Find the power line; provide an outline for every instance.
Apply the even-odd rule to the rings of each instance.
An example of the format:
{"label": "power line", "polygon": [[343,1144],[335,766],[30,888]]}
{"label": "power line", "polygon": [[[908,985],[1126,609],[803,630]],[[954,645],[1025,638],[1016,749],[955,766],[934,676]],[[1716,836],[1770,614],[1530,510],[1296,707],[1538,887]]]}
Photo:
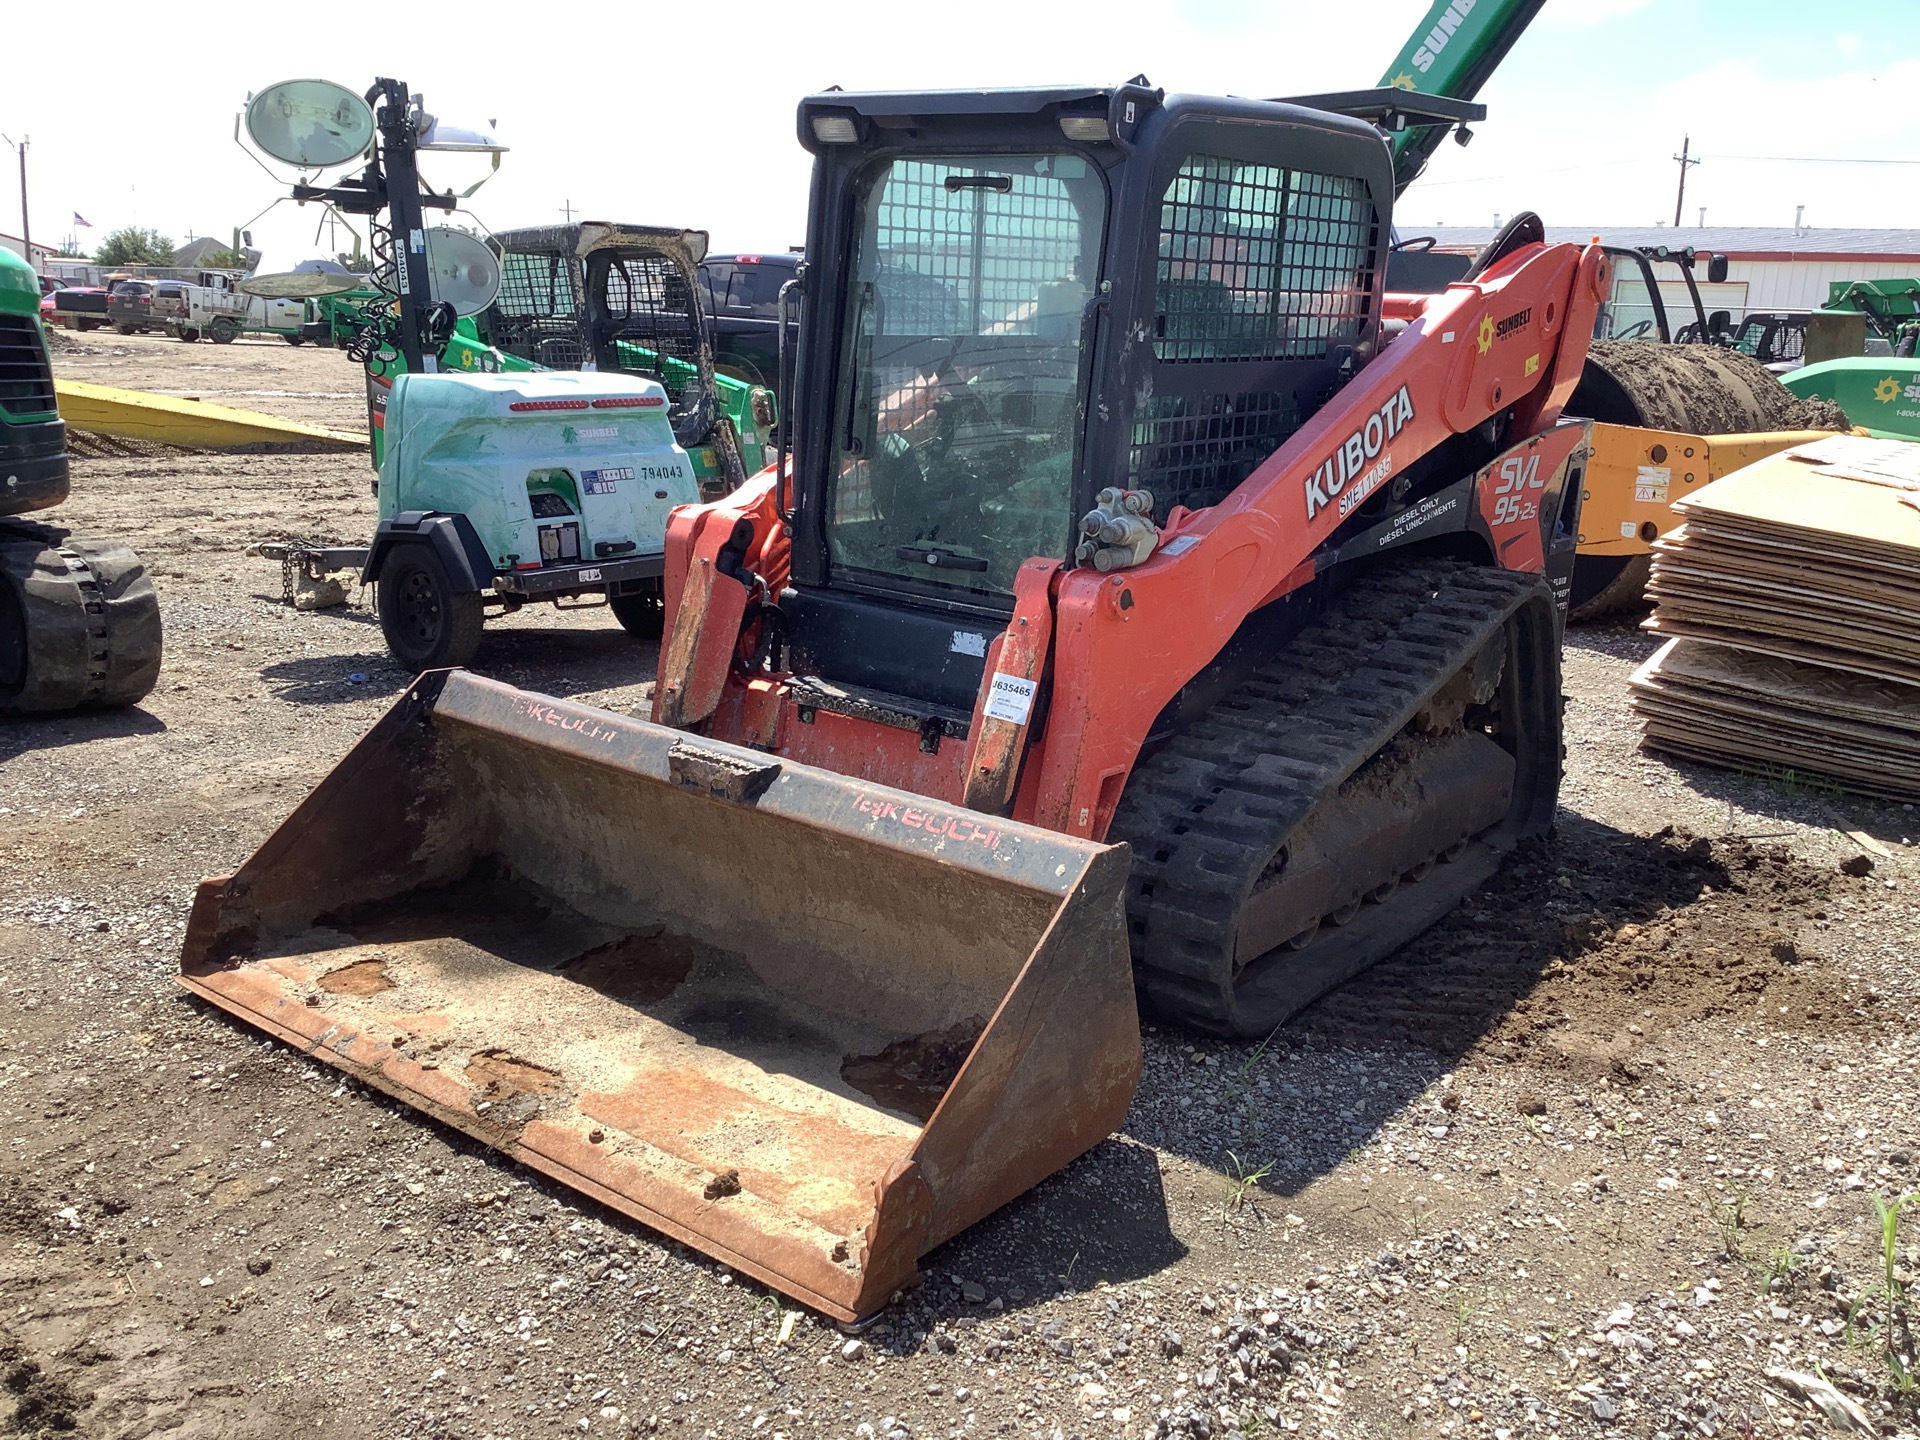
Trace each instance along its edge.
{"label": "power line", "polygon": [[[1655,162],[1645,157],[1607,162],[1591,163],[1527,170],[1527,176],[1579,173],[1614,168],[1649,165]],[[1465,184],[1497,182],[1511,183],[1515,180],[1512,171],[1507,173],[1439,180],[1422,179],[1419,183],[1420,190]]]}
{"label": "power line", "polygon": [[1750,155],[1727,155],[1715,154],[1711,158],[1725,160],[1774,163],[1865,165],[1920,165],[1920,159],[1891,159],[1844,157],[1801,157]]}

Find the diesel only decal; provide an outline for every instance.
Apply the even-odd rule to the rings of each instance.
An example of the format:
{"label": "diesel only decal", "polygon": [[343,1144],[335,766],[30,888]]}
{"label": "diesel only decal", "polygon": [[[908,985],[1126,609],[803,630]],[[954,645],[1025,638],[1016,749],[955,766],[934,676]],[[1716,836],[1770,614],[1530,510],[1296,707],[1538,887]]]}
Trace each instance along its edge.
{"label": "diesel only decal", "polygon": [[1338,501],[1338,512],[1344,518],[1392,473],[1392,456],[1381,452],[1416,414],[1407,386],[1403,386],[1368,418],[1308,478],[1305,485],[1307,519],[1311,520]]}
{"label": "diesel only decal", "polygon": [[1421,501],[1418,506],[1407,512],[1385,533],[1378,538],[1376,545],[1383,548],[1403,538],[1409,533],[1455,510],[1459,504],[1459,496],[1444,497],[1433,496]]}

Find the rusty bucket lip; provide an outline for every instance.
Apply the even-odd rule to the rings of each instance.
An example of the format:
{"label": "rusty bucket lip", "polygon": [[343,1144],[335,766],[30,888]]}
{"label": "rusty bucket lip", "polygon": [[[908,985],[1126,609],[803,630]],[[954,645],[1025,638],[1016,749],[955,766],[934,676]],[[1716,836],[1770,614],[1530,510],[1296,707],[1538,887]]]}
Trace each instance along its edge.
{"label": "rusty bucket lip", "polygon": [[[1124,849],[992,817],[767,754],[456,671],[423,674],[237,872],[203,882],[194,905],[179,978],[183,987],[265,1032],[645,1225],[841,1321],[873,1315],[916,1272],[919,1255],[1013,1198],[1105,1137],[1123,1119],[1139,1074],[1139,1032],[1119,899],[1129,861]],[[410,1058],[374,1030],[306,1002],[303,990],[250,959],[253,882],[283,884],[289,867],[300,873],[306,836],[328,833],[415,728],[445,723],[530,743],[664,786],[961,869],[1048,901],[1052,909],[950,1085],[885,1174],[849,1173],[851,1183],[872,1185],[871,1217],[846,1238],[855,1262],[832,1261],[817,1241],[686,1190],[682,1177],[659,1175],[632,1157],[593,1150],[559,1110],[510,1136],[481,1116],[466,1080]],[[1058,1076],[1037,1085],[1032,1059],[1051,1065],[1076,1057],[1089,1077],[1071,1097]],[[1093,1026],[1099,1053],[1072,1057],[1077,1026]],[[1088,994],[1092,1021],[1075,1011]]]}
{"label": "rusty bucket lip", "polygon": [[[708,1234],[692,1230],[670,1214],[650,1206],[557,1156],[523,1143],[506,1142],[475,1113],[439,1101],[419,1085],[406,1083],[388,1073],[389,1064],[417,1071],[421,1067],[396,1055],[379,1065],[353,1058],[327,1043],[340,1027],[317,1011],[309,1011],[316,1023],[310,1030],[281,1022],[221,981],[231,970],[204,976],[180,975],[177,981],[191,993],[284,1042],[308,1058],[317,1059],[396,1100],[486,1145],[489,1149],[541,1173],[772,1288],[800,1299],[836,1319],[852,1321],[861,1317],[846,1302],[787,1271],[767,1266]],[[362,1035],[339,1036],[342,1042],[357,1049]],[[364,1040],[368,1049],[390,1049],[376,1041]],[[285,1006],[295,1016],[306,1008]]]}

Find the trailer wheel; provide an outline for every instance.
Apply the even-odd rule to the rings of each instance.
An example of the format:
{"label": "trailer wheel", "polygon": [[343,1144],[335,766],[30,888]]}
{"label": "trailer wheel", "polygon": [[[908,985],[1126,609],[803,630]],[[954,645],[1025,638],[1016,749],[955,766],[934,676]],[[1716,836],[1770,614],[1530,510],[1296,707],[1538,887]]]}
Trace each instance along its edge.
{"label": "trailer wheel", "polygon": [[661,582],[655,581],[644,589],[624,595],[609,596],[609,607],[617,621],[628,634],[642,640],[658,641],[664,632],[664,596]]}
{"label": "trailer wheel", "polygon": [[121,335],[128,336],[134,335],[138,331],[139,327],[129,324],[117,324],[116,328]]}
{"label": "trailer wheel", "polygon": [[288,334],[283,336],[287,344],[294,346],[298,346],[304,343],[304,337],[294,334]]}
{"label": "trailer wheel", "polygon": [[235,322],[223,319],[213,321],[210,332],[210,337],[215,344],[228,344],[233,342],[240,333],[240,326]]}
{"label": "trailer wheel", "polygon": [[478,593],[456,591],[439,557],[428,544],[410,543],[398,547],[387,556],[377,579],[377,607],[384,636],[391,654],[403,667],[415,672],[466,664],[477,650],[483,627],[482,599]]}
{"label": "trailer wheel", "polygon": [[200,331],[194,327],[183,327],[179,333],[179,338],[185,343],[197,343],[200,338]]}

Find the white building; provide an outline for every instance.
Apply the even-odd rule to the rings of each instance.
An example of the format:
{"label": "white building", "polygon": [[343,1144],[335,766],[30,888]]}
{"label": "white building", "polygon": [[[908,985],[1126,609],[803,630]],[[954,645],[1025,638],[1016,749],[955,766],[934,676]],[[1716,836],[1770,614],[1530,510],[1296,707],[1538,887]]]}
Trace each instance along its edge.
{"label": "white building", "polygon": [[35,242],[30,247],[24,239],[0,232],[0,246],[29,261],[36,271],[41,271],[47,260],[56,253],[56,247]]}
{"label": "white building", "polygon": [[[1728,280],[1709,285],[1704,262],[1695,269],[1705,310],[1729,310],[1736,321],[1746,312],[1804,311],[1823,307],[1833,282],[1920,276],[1920,230],[1738,227],[1546,227],[1548,241],[1584,243],[1598,237],[1610,244],[1633,248],[1656,245],[1728,256]],[[1492,227],[1441,227],[1402,232],[1402,240],[1431,233],[1442,250],[1474,252],[1497,233]],[[1676,267],[1655,266],[1664,301],[1678,323],[1691,315],[1691,303]],[[1621,268],[1616,275],[1616,301],[1628,307],[1642,290],[1638,276]]]}

